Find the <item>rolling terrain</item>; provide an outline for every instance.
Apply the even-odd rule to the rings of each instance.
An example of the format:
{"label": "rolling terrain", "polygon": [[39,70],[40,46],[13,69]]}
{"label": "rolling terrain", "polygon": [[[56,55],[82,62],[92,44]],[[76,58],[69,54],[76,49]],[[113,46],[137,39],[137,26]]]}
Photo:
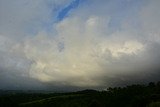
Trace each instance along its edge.
{"label": "rolling terrain", "polygon": [[86,90],[74,92],[58,93],[48,92],[37,92],[37,93],[30,91],[31,92],[21,91],[2,91],[1,89],[0,100],[0,106],[3,107],[15,106],[20,107],[160,107],[160,82],[156,83],[151,82],[147,85],[134,85],[123,87],[108,88],[107,91],[106,91]]}

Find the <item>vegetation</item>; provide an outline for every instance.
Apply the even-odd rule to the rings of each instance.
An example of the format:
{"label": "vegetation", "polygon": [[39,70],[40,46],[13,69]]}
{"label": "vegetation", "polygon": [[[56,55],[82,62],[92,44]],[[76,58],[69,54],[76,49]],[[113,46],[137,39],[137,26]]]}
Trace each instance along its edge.
{"label": "vegetation", "polygon": [[82,91],[66,93],[30,93],[18,92],[20,93],[15,92],[11,93],[12,92],[8,93],[1,92],[0,97],[0,107],[8,107],[12,106],[23,107],[160,107],[160,82],[156,83],[151,82],[147,85],[134,85],[123,87],[108,88],[107,91],[84,90]]}
{"label": "vegetation", "polygon": [[151,103],[146,107],[160,107],[160,102],[153,102]]}

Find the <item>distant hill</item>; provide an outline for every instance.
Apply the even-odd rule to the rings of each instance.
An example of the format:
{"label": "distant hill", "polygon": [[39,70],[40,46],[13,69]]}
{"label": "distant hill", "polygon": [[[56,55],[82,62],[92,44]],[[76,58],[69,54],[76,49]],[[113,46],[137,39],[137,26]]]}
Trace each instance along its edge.
{"label": "distant hill", "polygon": [[124,87],[120,87],[108,88],[107,91],[101,91],[93,90],[89,89],[75,92],[63,93],[51,93],[37,92],[31,91],[27,92],[23,91],[16,91],[12,90],[8,91],[1,90],[0,93],[0,107],[8,107],[12,106],[21,107],[160,107],[160,82],[155,83],[151,82],[147,85],[142,85],[136,84]]}

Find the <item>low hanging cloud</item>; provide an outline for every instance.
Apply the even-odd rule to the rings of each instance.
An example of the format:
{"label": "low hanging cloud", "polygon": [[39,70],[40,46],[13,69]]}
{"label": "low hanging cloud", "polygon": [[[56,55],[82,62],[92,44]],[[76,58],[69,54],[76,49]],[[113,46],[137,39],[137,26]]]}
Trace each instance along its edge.
{"label": "low hanging cloud", "polygon": [[[136,2],[131,0],[109,1],[98,2],[98,0],[90,1],[90,5],[83,4],[70,12],[69,15],[62,20],[53,24],[49,31],[41,27],[35,35],[34,33],[30,36],[25,36],[31,34],[21,31],[25,34],[19,42],[18,39],[14,39],[8,36],[12,31],[5,35],[0,35],[0,71],[1,81],[0,83],[2,88],[13,87],[14,82],[18,84],[15,88],[23,88],[40,87],[43,89],[54,86],[63,87],[103,88],[111,86],[124,85],[134,83],[145,83],[151,81],[155,81],[159,80],[160,72],[159,73],[160,67],[159,68],[160,60],[159,61],[160,54],[160,34],[159,29],[160,25],[159,21],[160,15],[158,11],[160,2],[158,0],[152,1],[146,1]],[[63,5],[64,1],[60,2],[62,3],[57,2],[58,5]],[[20,29],[16,28],[16,32]],[[23,80],[23,83],[18,81]],[[46,22],[40,20],[40,22]],[[33,80],[33,83],[29,82]]]}

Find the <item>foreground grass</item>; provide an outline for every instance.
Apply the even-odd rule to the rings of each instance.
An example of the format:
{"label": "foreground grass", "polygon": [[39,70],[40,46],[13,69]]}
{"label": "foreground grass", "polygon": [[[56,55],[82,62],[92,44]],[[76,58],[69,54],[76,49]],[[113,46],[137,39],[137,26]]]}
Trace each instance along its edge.
{"label": "foreground grass", "polygon": [[151,103],[146,107],[160,107],[160,102],[153,102]]}
{"label": "foreground grass", "polygon": [[44,103],[49,102],[56,99],[67,99],[68,98],[81,97],[85,95],[76,94],[74,95],[64,95],[51,97],[39,100],[37,100],[29,102],[19,104],[19,106],[30,106],[36,104],[40,104]]}

